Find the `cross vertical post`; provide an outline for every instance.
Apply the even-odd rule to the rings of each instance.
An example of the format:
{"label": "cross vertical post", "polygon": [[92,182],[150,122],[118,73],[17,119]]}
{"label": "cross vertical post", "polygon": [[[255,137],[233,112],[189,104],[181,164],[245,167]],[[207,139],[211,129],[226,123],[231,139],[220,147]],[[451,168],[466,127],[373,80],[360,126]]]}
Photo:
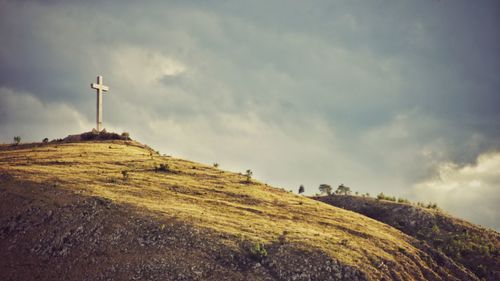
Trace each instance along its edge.
{"label": "cross vertical post", "polygon": [[102,127],[102,95],[103,93],[108,91],[110,87],[103,85],[103,77],[99,75],[98,77],[97,75],[97,83],[93,83],[91,84],[91,88],[96,89],[97,96],[96,113],[96,128],[98,132],[100,132]]}

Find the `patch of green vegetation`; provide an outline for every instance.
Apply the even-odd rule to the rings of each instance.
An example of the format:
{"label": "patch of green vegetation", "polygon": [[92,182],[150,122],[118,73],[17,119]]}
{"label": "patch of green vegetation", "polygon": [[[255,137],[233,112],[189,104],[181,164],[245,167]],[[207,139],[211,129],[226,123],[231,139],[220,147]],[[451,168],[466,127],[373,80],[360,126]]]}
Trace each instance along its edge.
{"label": "patch of green vegetation", "polygon": [[246,172],[244,176],[246,177],[246,183],[251,183],[251,179],[253,174],[253,171],[249,169],[247,170],[246,171]]}
{"label": "patch of green vegetation", "polygon": [[382,191],[381,193],[377,195],[377,199],[380,200],[384,200],[389,201],[396,202],[396,197],[392,196],[389,196],[385,195]]}
{"label": "patch of green vegetation", "polygon": [[261,261],[266,257],[267,257],[268,253],[264,245],[265,244],[257,243],[250,249],[250,254],[252,258],[253,259],[260,262]]}

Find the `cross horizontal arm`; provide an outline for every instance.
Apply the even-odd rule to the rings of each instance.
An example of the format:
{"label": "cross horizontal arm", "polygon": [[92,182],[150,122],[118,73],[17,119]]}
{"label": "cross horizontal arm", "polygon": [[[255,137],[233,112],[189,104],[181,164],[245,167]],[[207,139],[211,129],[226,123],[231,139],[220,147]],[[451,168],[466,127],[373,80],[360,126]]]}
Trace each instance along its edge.
{"label": "cross horizontal arm", "polygon": [[92,83],[91,86],[94,89],[105,91],[109,91],[109,87],[107,86],[94,83]]}

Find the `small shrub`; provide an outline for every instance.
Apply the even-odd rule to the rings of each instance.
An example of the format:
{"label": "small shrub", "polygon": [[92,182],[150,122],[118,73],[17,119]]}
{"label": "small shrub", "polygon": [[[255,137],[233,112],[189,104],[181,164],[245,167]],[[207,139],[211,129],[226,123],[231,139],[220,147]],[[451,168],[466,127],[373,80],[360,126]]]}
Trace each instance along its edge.
{"label": "small shrub", "polygon": [[219,164],[217,163],[213,163],[213,167],[216,168],[220,167],[219,166]]}
{"label": "small shrub", "polygon": [[399,203],[408,203],[409,205],[410,201],[408,199],[404,198],[398,198],[397,201]]}
{"label": "small shrub", "polygon": [[125,181],[129,179],[129,176],[128,171],[124,170],[120,173],[122,173],[123,178]]}
{"label": "small shrub", "polygon": [[347,246],[349,244],[349,240],[345,239],[343,239],[338,243],[343,246]]}
{"label": "small shrub", "polygon": [[45,138],[41,141],[44,143],[48,143],[49,139],[47,138]]}
{"label": "small shrub", "polygon": [[170,170],[168,164],[161,163],[159,166],[160,167],[155,167],[155,171],[158,172],[169,172]]}
{"label": "small shrub", "polygon": [[388,196],[386,195],[382,192],[381,193],[377,195],[377,199],[379,200],[383,200],[396,202],[396,197],[392,196]]}
{"label": "small shrub", "polygon": [[17,145],[21,142],[21,137],[20,136],[16,136],[12,139],[14,140],[14,144]]}
{"label": "small shrub", "polygon": [[122,132],[121,137],[125,140],[130,140],[130,136],[128,132]]}
{"label": "small shrub", "polygon": [[245,174],[247,184],[248,183],[252,182],[251,181],[251,178],[253,174],[253,172],[249,169],[248,169]]}
{"label": "small shrub", "polygon": [[439,227],[435,224],[434,224],[431,229],[431,231],[435,234],[439,234],[440,232],[440,231]]}
{"label": "small shrub", "polygon": [[436,203],[429,202],[426,206],[426,208],[433,209],[438,209],[438,207]]}
{"label": "small shrub", "polygon": [[305,189],[303,185],[300,185],[298,192],[298,194],[301,194],[305,192]]}
{"label": "small shrub", "polygon": [[264,244],[256,243],[253,248],[251,248],[250,252],[253,259],[259,261],[259,262],[263,260],[263,258],[267,257],[268,254],[266,248],[265,250]]}

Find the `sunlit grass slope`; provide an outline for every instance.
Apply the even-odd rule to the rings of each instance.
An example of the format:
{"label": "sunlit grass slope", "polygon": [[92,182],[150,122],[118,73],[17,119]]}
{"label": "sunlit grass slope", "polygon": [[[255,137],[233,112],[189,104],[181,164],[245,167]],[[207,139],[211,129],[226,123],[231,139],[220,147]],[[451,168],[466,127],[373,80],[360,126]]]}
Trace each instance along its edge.
{"label": "sunlit grass slope", "polygon": [[[0,172],[7,172],[16,179],[49,184],[80,194],[107,198],[118,204],[130,204],[143,211],[188,222],[194,225],[237,236],[254,243],[270,244],[285,238],[287,242],[313,249],[318,249],[343,263],[353,266],[366,273],[370,278],[379,279],[383,276],[381,264],[398,264],[400,277],[406,280],[425,279],[422,272],[426,271],[442,276],[443,272],[437,274],[428,256],[414,246],[415,241],[394,228],[361,215],[306,198],[252,180],[249,184],[243,175],[184,160],[159,155],[147,147],[134,142],[115,141],[104,142],[56,143],[0,147]],[[168,166],[168,171],[156,171],[160,164]]]}

